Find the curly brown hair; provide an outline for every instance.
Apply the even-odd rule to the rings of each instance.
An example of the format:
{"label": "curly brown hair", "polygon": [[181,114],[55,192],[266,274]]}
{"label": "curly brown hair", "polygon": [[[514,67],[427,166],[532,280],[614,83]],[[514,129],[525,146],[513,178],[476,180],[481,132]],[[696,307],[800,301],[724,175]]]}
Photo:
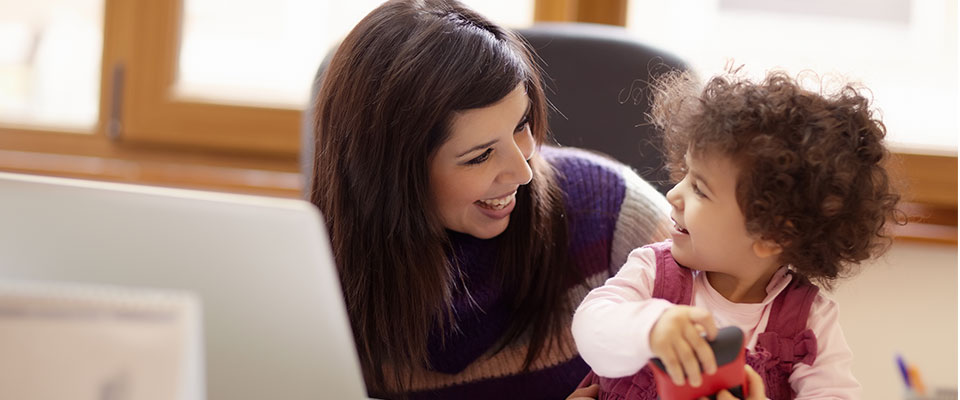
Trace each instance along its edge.
{"label": "curly brown hair", "polygon": [[816,93],[802,88],[799,82],[783,72],[770,72],[760,84],[750,81],[734,70],[712,78],[702,88],[690,72],[672,73],[658,80],[650,120],[663,131],[669,169],[674,179],[681,178],[685,153],[701,154],[706,151],[730,157],[740,168],[736,190],[737,200],[744,215],[748,232],[778,243],[783,249],[779,261],[794,268],[798,274],[828,289],[838,277],[849,276],[860,262],[883,252],[891,242],[885,227],[887,220],[900,220],[896,207],[900,197],[893,188],[883,164],[889,154],[884,144],[885,127],[870,109],[870,101],[850,83],[834,94]]}

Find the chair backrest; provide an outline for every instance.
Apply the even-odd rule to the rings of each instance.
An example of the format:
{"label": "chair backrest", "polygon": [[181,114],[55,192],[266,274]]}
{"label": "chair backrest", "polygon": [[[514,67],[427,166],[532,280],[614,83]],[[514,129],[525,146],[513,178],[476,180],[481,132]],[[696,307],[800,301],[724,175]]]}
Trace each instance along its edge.
{"label": "chair backrest", "polygon": [[605,25],[557,23],[539,25],[519,31],[535,51],[545,75],[545,91],[554,108],[549,115],[550,130],[558,144],[599,151],[633,167],[641,176],[664,194],[670,187],[668,174],[663,166],[660,136],[657,129],[647,122],[651,99],[650,82],[657,76],[669,71],[686,69],[686,64],[673,55],[646,45],[623,28]]}
{"label": "chair backrest", "polygon": [[[545,23],[517,31],[534,49],[543,72],[547,97],[553,106],[549,118],[550,131],[559,145],[579,147],[604,153],[630,166],[663,193],[671,187],[664,167],[659,134],[647,121],[651,97],[649,86],[652,79],[666,71],[687,69],[686,64],[675,56],[644,44],[623,28],[603,25],[575,23]],[[301,166],[306,183],[305,194],[309,191],[308,185],[312,181],[315,138],[313,130],[313,108],[322,75],[329,60],[329,54],[318,70],[311,97],[311,107],[304,112],[302,137]]]}

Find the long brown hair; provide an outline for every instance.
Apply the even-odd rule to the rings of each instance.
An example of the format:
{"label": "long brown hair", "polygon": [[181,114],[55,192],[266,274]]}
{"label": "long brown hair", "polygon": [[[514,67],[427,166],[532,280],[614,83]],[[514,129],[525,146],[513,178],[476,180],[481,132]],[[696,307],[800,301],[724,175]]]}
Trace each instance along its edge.
{"label": "long brown hair", "polygon": [[[546,103],[539,74],[530,51],[515,34],[499,27],[458,2],[447,0],[396,1],[386,2],[363,19],[343,41],[327,69],[316,105],[316,165],[310,195],[325,217],[368,387],[377,391],[404,386],[403,371],[428,366],[426,343],[431,329],[454,330],[452,296],[467,289],[454,279],[456,266],[447,258],[451,248],[447,232],[434,211],[428,172],[429,160],[448,137],[453,112],[487,106],[499,101],[520,84],[524,84],[531,104],[529,119],[534,138],[542,144],[547,134]],[[535,178],[517,191],[517,203],[507,230],[499,236],[498,276],[506,293],[512,295],[513,315],[498,348],[529,335],[530,341],[524,369],[551,345],[551,339],[568,327],[571,312],[565,298],[566,289],[580,277],[567,258],[567,229],[563,214],[562,197],[546,162],[536,155],[530,161]]]}

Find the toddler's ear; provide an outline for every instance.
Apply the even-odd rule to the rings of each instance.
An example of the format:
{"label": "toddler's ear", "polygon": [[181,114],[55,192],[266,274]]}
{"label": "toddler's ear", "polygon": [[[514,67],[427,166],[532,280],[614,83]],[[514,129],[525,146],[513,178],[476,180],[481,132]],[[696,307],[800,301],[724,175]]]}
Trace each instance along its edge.
{"label": "toddler's ear", "polygon": [[781,246],[774,241],[765,239],[756,239],[753,244],[753,250],[756,256],[760,258],[766,258],[779,255],[783,250]]}

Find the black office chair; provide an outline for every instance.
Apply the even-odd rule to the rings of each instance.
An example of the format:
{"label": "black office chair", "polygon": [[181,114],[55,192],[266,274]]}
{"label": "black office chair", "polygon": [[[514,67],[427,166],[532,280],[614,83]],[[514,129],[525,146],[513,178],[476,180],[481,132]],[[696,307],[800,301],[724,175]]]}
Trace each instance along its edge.
{"label": "black office chair", "polygon": [[[522,37],[530,43],[545,74],[545,89],[548,99],[555,109],[551,109],[549,117],[550,130],[559,145],[579,147],[599,151],[633,167],[639,174],[664,194],[670,187],[668,175],[663,165],[660,137],[655,128],[648,124],[646,115],[649,111],[650,97],[649,83],[653,77],[668,71],[687,68],[685,63],[673,55],[645,45],[622,28],[603,25],[572,23],[549,23],[518,30]],[[312,107],[303,114],[302,135],[301,166],[305,182],[311,182],[313,171],[314,136]],[[318,70],[312,90],[311,106],[318,92],[320,79],[329,59],[329,54]]]}

